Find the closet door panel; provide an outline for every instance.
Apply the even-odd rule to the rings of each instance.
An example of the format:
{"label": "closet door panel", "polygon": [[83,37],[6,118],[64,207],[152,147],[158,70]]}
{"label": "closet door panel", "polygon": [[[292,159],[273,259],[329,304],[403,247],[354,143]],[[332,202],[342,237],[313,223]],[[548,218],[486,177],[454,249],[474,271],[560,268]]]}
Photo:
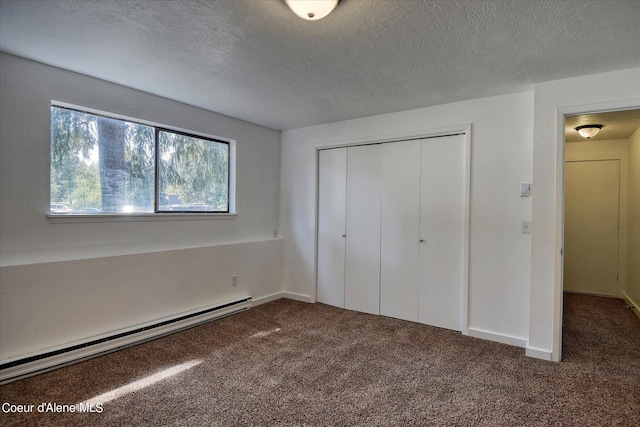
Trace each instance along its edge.
{"label": "closet door panel", "polygon": [[420,293],[419,302],[420,322],[440,327],[456,330],[462,330],[462,304],[463,300],[465,195],[465,136],[451,136],[442,138],[426,139],[421,142],[420,248]]}
{"label": "closet door panel", "polygon": [[380,263],[380,191],[381,169],[381,150],[380,145],[348,147],[347,164],[346,252],[345,281],[345,308],[379,315]]}
{"label": "closet door panel", "polygon": [[381,217],[381,274],[380,297],[380,314],[405,320],[418,321],[419,247],[419,208],[420,186],[420,140],[382,144]]}
{"label": "closet door panel", "polygon": [[318,232],[317,277],[317,301],[323,303],[344,308],[345,248],[345,224],[347,151],[345,147],[337,149],[323,150],[319,152]]}

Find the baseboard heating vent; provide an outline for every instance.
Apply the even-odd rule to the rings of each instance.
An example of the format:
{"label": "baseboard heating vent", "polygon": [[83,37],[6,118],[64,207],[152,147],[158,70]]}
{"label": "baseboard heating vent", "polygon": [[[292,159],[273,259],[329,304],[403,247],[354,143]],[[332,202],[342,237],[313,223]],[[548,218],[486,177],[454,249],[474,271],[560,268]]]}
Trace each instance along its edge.
{"label": "baseboard heating vent", "polygon": [[84,360],[102,355],[158,338],[249,309],[251,305],[252,297],[248,296],[212,306],[198,309],[135,326],[56,348],[49,349],[39,353],[5,360],[0,363],[0,384],[5,384],[9,382],[55,369]]}

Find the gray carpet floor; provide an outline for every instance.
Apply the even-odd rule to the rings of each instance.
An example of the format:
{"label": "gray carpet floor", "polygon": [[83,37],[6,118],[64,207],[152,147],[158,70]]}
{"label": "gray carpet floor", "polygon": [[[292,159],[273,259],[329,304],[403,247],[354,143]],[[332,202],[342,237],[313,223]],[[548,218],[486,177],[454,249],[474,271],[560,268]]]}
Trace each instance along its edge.
{"label": "gray carpet floor", "polygon": [[399,320],[353,312],[322,305],[281,300],[256,307],[248,311],[140,345],[12,383],[0,387],[1,402],[38,405],[42,403],[76,404],[115,389],[138,384],[141,380],[190,361],[194,365],[181,372],[105,402],[100,413],[0,413],[1,425],[208,426],[427,426],[640,426],[640,320],[619,300],[572,294],[565,294],[564,359],[560,364],[525,357],[523,349],[463,336],[459,333]]}

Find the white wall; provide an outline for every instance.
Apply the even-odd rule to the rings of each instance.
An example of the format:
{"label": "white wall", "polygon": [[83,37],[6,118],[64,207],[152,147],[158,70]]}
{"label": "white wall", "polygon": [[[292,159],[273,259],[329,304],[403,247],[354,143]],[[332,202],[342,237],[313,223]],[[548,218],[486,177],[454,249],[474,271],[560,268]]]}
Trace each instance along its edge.
{"label": "white wall", "polygon": [[[282,238],[258,242],[234,244],[126,255],[3,267],[0,291],[0,360],[25,355],[82,340],[177,314],[231,300],[237,297],[249,295],[259,300],[277,296],[282,291]],[[231,274],[238,274],[238,286],[231,287]]]}
{"label": "white wall", "polygon": [[[194,247],[225,243],[270,239],[278,224],[279,174],[279,146],[280,132],[96,79],[47,66],[2,53],[0,64],[0,115],[3,124],[0,132],[2,156],[1,163],[0,251],[2,265],[11,265]],[[237,219],[230,220],[72,224],[52,224],[45,216],[49,207],[50,100],[55,100],[230,139],[237,140]]]}
{"label": "white wall", "polygon": [[519,183],[531,181],[533,118],[533,92],[481,99],[286,131],[282,135],[280,228],[285,239],[283,280],[285,291],[304,296],[309,300],[315,299],[316,148],[323,146],[336,145],[370,138],[381,139],[402,134],[436,133],[443,128],[464,128],[466,124],[472,124],[471,157],[469,307],[468,325],[470,334],[522,346],[526,345],[528,331],[530,235],[521,234],[521,221],[531,218],[531,198],[519,198]]}
{"label": "white wall", "polygon": [[628,180],[627,231],[627,263],[625,287],[625,295],[636,308],[635,313],[640,317],[640,127],[628,138]]}
{"label": "white wall", "polygon": [[[565,147],[565,160],[589,160],[595,156],[602,154],[607,155],[611,158],[619,158],[623,157],[626,160],[628,149],[628,143],[626,139],[616,139],[612,140],[587,140],[575,142],[567,142]],[[610,157],[615,154],[619,157]]]}
{"label": "white wall", "polygon": [[[0,358],[12,357],[93,335],[207,305],[250,292],[255,299],[281,291],[282,240],[273,238],[273,230],[278,228],[280,132],[124,87],[5,54],[0,54],[0,313]],[[235,140],[237,152],[237,217],[228,219],[55,223],[46,218],[49,207],[50,107],[52,100],[59,101]],[[239,286],[230,291],[231,273],[238,273]],[[248,274],[255,268],[261,274]]]}
{"label": "white wall", "polygon": [[562,289],[561,281],[562,272],[560,251],[562,244],[564,136],[564,115],[636,107],[640,106],[640,68],[618,71],[536,84],[535,89],[533,165],[534,193],[532,210],[533,224],[531,255],[531,287],[528,355],[546,359],[560,361],[561,353]]}

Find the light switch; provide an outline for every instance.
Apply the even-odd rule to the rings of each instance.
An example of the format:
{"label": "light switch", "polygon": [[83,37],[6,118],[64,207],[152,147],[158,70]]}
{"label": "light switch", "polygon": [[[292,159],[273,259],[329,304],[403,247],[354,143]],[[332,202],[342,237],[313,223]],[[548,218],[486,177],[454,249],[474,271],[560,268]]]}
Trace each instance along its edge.
{"label": "light switch", "polygon": [[525,221],[522,221],[522,228],[521,233],[524,234],[531,234],[531,221]]}
{"label": "light switch", "polygon": [[529,197],[531,194],[532,183],[521,183],[520,186],[520,197]]}

